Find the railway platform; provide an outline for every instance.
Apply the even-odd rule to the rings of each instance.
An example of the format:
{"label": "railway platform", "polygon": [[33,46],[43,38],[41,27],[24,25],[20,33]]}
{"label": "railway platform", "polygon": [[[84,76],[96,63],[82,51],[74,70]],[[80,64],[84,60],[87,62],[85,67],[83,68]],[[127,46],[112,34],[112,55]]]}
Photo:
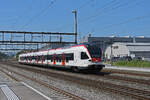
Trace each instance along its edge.
{"label": "railway platform", "polygon": [[29,85],[23,82],[17,82],[14,80],[10,79],[7,75],[0,71],[0,100],[52,100],[52,99],[46,96],[42,93],[35,89]]}
{"label": "railway platform", "polygon": [[136,67],[130,67],[126,66],[128,67],[124,66],[112,66],[108,64],[104,66],[106,67],[104,68],[109,69],[114,69],[123,70],[136,71],[146,72],[150,72],[150,68]]}
{"label": "railway platform", "polygon": [[25,83],[17,82],[19,83],[12,83],[6,82],[8,83],[4,82],[6,83],[3,82],[0,82],[0,100],[52,100],[40,92],[31,87]]}

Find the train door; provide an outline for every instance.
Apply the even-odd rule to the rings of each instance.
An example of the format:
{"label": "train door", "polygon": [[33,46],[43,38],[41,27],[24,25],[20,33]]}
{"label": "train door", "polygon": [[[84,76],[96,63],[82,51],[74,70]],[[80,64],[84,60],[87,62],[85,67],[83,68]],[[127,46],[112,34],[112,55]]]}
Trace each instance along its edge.
{"label": "train door", "polygon": [[48,62],[49,58],[48,60],[49,56],[48,58],[49,50],[46,55],[46,64],[48,67]]}
{"label": "train door", "polygon": [[62,57],[62,66],[65,66],[65,54],[63,52]]}
{"label": "train door", "polygon": [[37,54],[37,65],[39,62],[39,58]]}
{"label": "train door", "polygon": [[27,57],[27,64],[28,62],[28,55]]}
{"label": "train door", "polygon": [[56,60],[55,57],[56,59],[56,54],[54,54],[53,57],[53,64],[56,65]]}
{"label": "train door", "polygon": [[31,63],[31,54],[30,56],[30,65]]}
{"label": "train door", "polygon": [[41,63],[43,66],[43,55],[41,55]]}

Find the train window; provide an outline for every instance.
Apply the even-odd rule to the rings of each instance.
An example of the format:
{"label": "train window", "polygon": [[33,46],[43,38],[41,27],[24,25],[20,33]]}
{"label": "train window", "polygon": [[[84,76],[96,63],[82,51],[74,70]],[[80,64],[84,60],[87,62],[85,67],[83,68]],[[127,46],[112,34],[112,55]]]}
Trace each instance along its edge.
{"label": "train window", "polygon": [[62,57],[60,56],[62,55],[58,54],[55,56],[56,62],[61,62]]}
{"label": "train window", "polygon": [[47,60],[47,55],[44,55],[43,58],[44,61]]}
{"label": "train window", "polygon": [[31,60],[34,60],[34,56],[31,56]]}
{"label": "train window", "polygon": [[37,60],[37,56],[34,56],[34,60]]}
{"label": "train window", "polygon": [[61,59],[59,59],[59,62],[61,62]]}
{"label": "train window", "polygon": [[28,58],[26,55],[25,59],[27,60]]}
{"label": "train window", "polygon": [[66,58],[66,62],[69,62],[68,58],[67,60]]}
{"label": "train window", "polygon": [[24,57],[20,57],[20,60],[24,60]]}
{"label": "train window", "polygon": [[97,58],[101,57],[102,53],[101,54],[101,49],[95,45],[87,45],[87,48],[92,58],[95,57],[93,58]]}
{"label": "train window", "polygon": [[65,59],[68,60],[74,60],[74,54],[72,53],[68,53],[70,54],[65,54]]}
{"label": "train window", "polygon": [[52,63],[53,61],[53,55],[48,55],[47,58],[47,60],[51,60]]}
{"label": "train window", "polygon": [[41,61],[42,57],[43,56],[39,56],[39,61]]}
{"label": "train window", "polygon": [[62,59],[62,55],[60,54],[59,54],[58,57],[59,58],[58,60],[60,63]]}
{"label": "train window", "polygon": [[86,52],[81,52],[81,59],[89,59],[88,54],[87,56]]}
{"label": "train window", "polygon": [[55,55],[55,59],[57,63],[59,58],[58,55]]}

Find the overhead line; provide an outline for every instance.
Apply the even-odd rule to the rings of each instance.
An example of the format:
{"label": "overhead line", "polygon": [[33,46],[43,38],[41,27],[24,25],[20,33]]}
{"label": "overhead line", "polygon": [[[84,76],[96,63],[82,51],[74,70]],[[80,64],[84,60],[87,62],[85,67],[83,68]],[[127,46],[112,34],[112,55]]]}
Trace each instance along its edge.
{"label": "overhead line", "polygon": [[142,16],[139,16],[129,19],[126,20],[116,24],[113,24],[106,26],[101,29],[100,30],[113,27],[118,26],[123,24],[130,23],[130,22],[140,20],[145,18],[149,18],[150,14]]}
{"label": "overhead line", "polygon": [[84,4],[77,8],[77,10],[84,8],[86,5],[90,4],[91,1],[93,2],[94,0],[88,0],[88,1],[84,3]]}
{"label": "overhead line", "polygon": [[[123,5],[127,6],[132,3],[130,2],[126,2],[126,3],[118,5],[118,6],[110,8],[113,10],[117,9],[121,7],[123,7]],[[135,4],[137,4],[141,2],[140,0],[140,2],[136,2]],[[94,19],[89,22],[92,22],[96,19]],[[81,22],[81,23],[78,24],[85,24]],[[110,12],[112,11],[108,11],[106,12]],[[137,1],[139,0],[135,0]],[[105,11],[104,13],[106,13]],[[135,1],[134,0],[134,2],[135,2]],[[95,15],[95,17],[96,17],[96,16]]]}
{"label": "overhead line", "polygon": [[49,8],[56,2],[56,0],[52,0],[49,5],[49,6],[45,8],[39,13],[32,17],[27,23],[22,26],[22,28],[23,28],[30,24],[31,23],[37,18],[43,14],[41,13],[43,13]]}
{"label": "overhead line", "polygon": [[[94,18],[100,15],[100,14],[107,13],[107,12],[110,12],[113,10],[123,7],[123,6],[127,6],[132,3],[131,2],[133,2],[132,0],[131,2],[122,3],[116,0],[113,0],[109,2],[102,6],[102,7],[99,8],[101,10],[99,12],[94,15],[93,15],[83,19],[79,20],[79,24],[83,24],[84,22],[87,22],[89,20],[93,19]],[[69,24],[64,27],[70,26],[71,24]],[[136,2],[136,4],[140,2]],[[108,11],[104,11],[108,9]],[[136,0],[137,1],[137,0]],[[134,1],[135,2],[135,1]],[[141,2],[141,1],[140,1]],[[97,10],[98,10],[98,9]],[[93,21],[93,20],[92,21]]]}
{"label": "overhead line", "polygon": [[[16,23],[24,16],[25,18],[25,15],[22,16],[22,15],[18,16],[17,17],[17,18],[13,24],[13,25],[13,26],[10,27],[13,28],[14,28],[15,25],[14,24],[18,24]],[[31,10],[33,6],[34,5],[31,5],[23,12],[26,13],[26,16],[28,11],[29,13],[29,9],[31,12]],[[30,2],[33,3],[33,0]]]}
{"label": "overhead line", "polygon": [[115,2],[118,0],[113,0],[105,4],[101,7],[96,10],[99,11],[99,12],[94,15],[90,16],[89,16],[86,18],[82,19],[79,21],[80,23],[84,21],[86,21],[99,15],[100,13],[101,15],[103,11],[105,14],[104,10],[107,9],[111,8],[111,6],[113,6],[120,3],[121,2]]}
{"label": "overhead line", "polygon": [[[96,10],[102,9],[101,10],[105,9],[104,10],[110,7],[111,5],[112,7],[115,3],[115,5],[121,3],[119,2],[115,2],[118,0],[113,0],[105,4],[101,7]],[[79,20],[79,23],[86,21],[92,18],[94,18],[92,17],[96,15],[91,15],[93,16],[90,16],[85,19],[86,18]],[[66,25],[61,27],[58,29],[62,29],[62,28],[70,26],[72,24],[68,24]],[[79,10],[79,9],[78,8],[78,10]]]}
{"label": "overhead line", "polygon": [[[91,3],[90,2],[94,1],[93,0],[89,0],[74,10],[80,11],[79,10],[83,8],[87,5]],[[61,29],[65,27],[67,27],[73,24],[68,23],[70,24],[68,24],[64,26],[61,26],[58,28],[55,29]]]}
{"label": "overhead line", "polygon": [[[114,3],[116,4],[120,4],[116,6],[116,5],[113,7],[111,4],[112,7],[103,8],[105,9],[92,16],[86,18],[86,20],[80,21],[79,20],[80,23],[78,24],[80,24],[88,20],[90,20],[100,15],[105,13],[110,12],[113,10],[117,9],[121,7],[129,5],[131,2],[121,3],[116,2],[118,3]],[[107,11],[103,11],[108,8],[109,8],[111,8]],[[92,21],[94,21],[93,19]],[[113,5],[114,5],[114,4],[113,4]]]}

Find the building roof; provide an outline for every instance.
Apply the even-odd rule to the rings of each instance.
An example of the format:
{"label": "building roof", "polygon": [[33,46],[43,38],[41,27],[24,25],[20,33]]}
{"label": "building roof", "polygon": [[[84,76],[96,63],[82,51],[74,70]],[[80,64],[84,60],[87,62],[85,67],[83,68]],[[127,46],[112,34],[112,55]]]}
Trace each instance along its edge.
{"label": "building roof", "polygon": [[119,42],[126,43],[124,42],[129,43],[133,43],[135,41],[137,43],[150,43],[150,37],[145,37],[141,36],[137,37],[126,36],[122,37],[86,37],[82,38],[81,42],[82,40],[82,44],[84,42],[111,42],[111,41],[115,42]]}
{"label": "building roof", "polygon": [[[150,51],[150,43],[117,43],[121,45],[126,45],[128,47],[129,51],[133,51],[136,52],[134,51],[138,52],[143,51],[147,52],[145,51]],[[115,44],[117,44],[116,42]]]}

